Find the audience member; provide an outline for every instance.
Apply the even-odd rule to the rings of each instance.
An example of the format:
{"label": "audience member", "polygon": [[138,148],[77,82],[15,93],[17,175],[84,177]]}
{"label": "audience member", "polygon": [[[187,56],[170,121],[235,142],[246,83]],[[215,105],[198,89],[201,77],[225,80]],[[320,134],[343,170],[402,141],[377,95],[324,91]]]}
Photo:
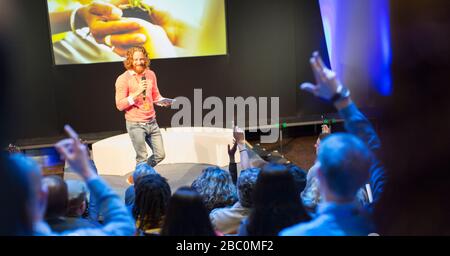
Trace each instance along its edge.
{"label": "audience member", "polygon": [[43,218],[46,205],[46,187],[40,185],[40,171],[35,162],[21,154],[15,154],[10,156],[5,152],[1,152],[0,185],[0,201],[2,205],[2,209],[0,212],[0,236],[24,235],[29,236],[34,234],[34,226],[36,222]]}
{"label": "audience member", "polygon": [[70,180],[66,183],[60,176],[48,176],[43,178],[43,185],[46,185],[48,189],[48,199],[47,208],[45,216],[45,220],[50,227],[55,232],[61,232],[83,228],[98,228],[100,225],[83,218],[82,215],[86,209],[86,190],[82,192],[77,191],[78,187],[78,184],[85,184],[81,181],[77,180]]}
{"label": "audience member", "polygon": [[166,217],[164,223],[161,233],[164,236],[215,236],[216,234],[208,217],[208,212],[203,202],[201,195],[191,188],[187,187],[181,187],[174,193],[170,199]]}
{"label": "audience member", "polygon": [[291,175],[293,176],[296,187],[297,188],[299,197],[300,197],[300,195],[304,190],[306,186],[307,182],[307,173],[302,169],[298,166],[292,163],[289,163],[285,165]]}
{"label": "audience member", "polygon": [[238,230],[240,224],[242,220],[248,216],[253,205],[253,193],[256,182],[260,169],[258,168],[250,168],[241,171],[237,183],[238,201],[231,207],[217,208],[212,211],[209,216],[213,225],[215,229],[225,234],[236,234]]}
{"label": "audience member", "polygon": [[350,98],[350,92],[341,84],[332,71],[326,68],[318,54],[314,52],[311,62],[316,79],[316,85],[308,84],[302,84],[302,89],[309,91],[315,95],[332,101],[344,120],[346,129],[349,133],[340,133],[331,135],[322,141],[317,152],[318,157],[315,165],[318,181],[318,186],[322,200],[318,207],[317,216],[311,221],[307,223],[301,223],[282,231],[280,235],[367,235],[375,231],[367,211],[356,203],[356,195],[359,189],[371,178],[371,186],[377,189],[373,190],[374,199],[378,199],[384,182],[384,171],[373,156],[373,151],[377,151],[380,147],[380,142],[371,124],[352,102]]}
{"label": "audience member", "polygon": [[68,208],[66,216],[71,217],[81,217],[86,214],[88,202],[87,198],[88,190],[84,182],[79,180],[69,179],[64,182],[67,184],[68,194]]}
{"label": "audience member", "polygon": [[[86,185],[83,181],[77,180],[66,180],[68,191],[68,209],[66,215],[65,221],[65,225],[60,228],[62,230],[67,230],[74,229],[77,227],[93,228],[97,227],[101,224],[95,219],[90,218],[92,210],[89,203],[87,198],[88,192]],[[55,228],[56,231],[59,228]]]}
{"label": "audience member", "polygon": [[135,188],[134,184],[136,184],[137,180],[142,177],[151,174],[157,174],[157,173],[153,167],[144,162],[144,163],[137,164],[137,165],[134,172],[133,171],[132,178],[133,184],[128,187],[125,192],[125,203],[128,207],[129,206],[133,205],[135,200]]}
{"label": "audience member", "polygon": [[239,228],[239,235],[246,236],[272,236],[276,235],[284,228],[300,222],[309,221],[310,219],[300,200],[298,190],[295,184],[294,179],[285,166],[273,164],[267,164],[261,171],[257,179],[253,194],[253,207],[248,218],[244,220]]}
{"label": "audience member", "polygon": [[233,184],[235,184],[236,186],[237,178],[237,174],[238,170],[237,169],[237,165],[235,161],[235,153],[237,149],[237,142],[234,141],[233,145],[230,149],[230,145],[228,145],[227,149],[230,161],[229,162],[229,172],[232,178]]}
{"label": "audience member", "polygon": [[68,191],[67,186],[63,179],[58,176],[53,175],[49,176],[43,177],[42,182],[43,186],[46,186],[48,191],[47,202],[47,206],[45,214],[45,220],[52,228],[52,224],[58,222],[58,219],[62,218],[66,215],[68,206]]}
{"label": "audience member", "polygon": [[[2,177],[0,186],[2,190],[7,189],[12,189],[9,191],[1,191],[1,202],[10,203],[2,212],[2,222],[0,226],[2,235],[74,235],[78,236],[107,235],[132,235],[135,230],[132,218],[119,198],[112,190],[95,172],[89,162],[88,152],[86,146],[79,141],[78,136],[69,126],[64,127],[71,138],[62,140],[55,145],[56,149],[72,168],[77,173],[85,180],[92,194],[96,199],[99,205],[104,209],[105,219],[104,225],[98,228],[81,228],[74,230],[61,233],[54,233],[44,220],[44,216],[47,204],[48,187],[43,184],[41,170],[35,161],[21,154],[14,154],[6,158],[0,172]],[[11,192],[16,192],[12,198]],[[3,222],[10,223],[4,225]]]}
{"label": "audience member", "polygon": [[[309,170],[307,174],[307,183],[305,188],[301,195],[302,200],[305,207],[311,214],[315,213],[317,205],[320,201],[320,195],[318,187],[318,183],[316,169],[317,171],[316,165],[313,165]],[[317,156],[318,149],[322,140],[323,140],[331,134],[329,129],[327,125],[322,126],[322,131],[319,135],[314,146],[316,154]]]}
{"label": "audience member", "polygon": [[158,174],[148,174],[137,179],[136,184],[136,196],[134,205],[132,207],[132,211],[133,215],[136,220],[136,224],[139,234],[146,235],[158,235],[162,226],[163,221],[166,214],[167,205],[171,195],[171,189],[166,179]]}
{"label": "audience member", "polygon": [[220,208],[230,206],[234,204],[237,200],[236,188],[233,182],[230,174],[226,171],[217,167],[209,167],[204,169],[200,175],[193,181],[191,187],[199,193],[202,197],[206,207],[210,211],[216,208]]}
{"label": "audience member", "polygon": [[[321,202],[321,198],[318,186],[317,167],[316,162],[309,170],[307,176],[307,183],[305,188],[301,195],[302,200],[305,207],[312,216],[316,215],[317,205]],[[319,147],[321,142],[331,134],[331,129],[326,125],[322,125],[322,133],[318,137],[314,146],[316,154],[317,155]],[[363,206],[369,204],[368,194],[366,190],[365,185],[358,190],[357,195],[358,202]]]}

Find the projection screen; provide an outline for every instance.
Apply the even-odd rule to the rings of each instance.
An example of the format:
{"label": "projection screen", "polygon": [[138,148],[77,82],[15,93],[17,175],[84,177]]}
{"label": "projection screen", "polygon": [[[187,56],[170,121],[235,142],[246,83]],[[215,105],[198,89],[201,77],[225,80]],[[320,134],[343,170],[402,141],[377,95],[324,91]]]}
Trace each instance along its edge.
{"label": "projection screen", "polygon": [[224,0],[111,0],[98,1],[86,0],[47,0],[54,63],[55,65],[108,62],[122,61],[128,48],[135,46],[144,46],[148,52],[151,59],[221,55],[227,55],[225,5]]}

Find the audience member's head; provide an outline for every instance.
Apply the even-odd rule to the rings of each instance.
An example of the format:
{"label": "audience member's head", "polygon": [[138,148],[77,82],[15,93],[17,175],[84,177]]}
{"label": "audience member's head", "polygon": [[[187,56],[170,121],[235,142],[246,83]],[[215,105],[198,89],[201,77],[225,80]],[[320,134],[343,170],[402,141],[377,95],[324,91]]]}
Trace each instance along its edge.
{"label": "audience member's head", "polygon": [[45,215],[45,219],[51,219],[65,216],[67,212],[68,206],[68,190],[67,185],[62,178],[58,176],[53,175],[51,176],[47,176],[42,179],[43,186],[47,186],[48,192],[47,207]]}
{"label": "audience member's head", "polygon": [[207,167],[193,182],[191,187],[199,193],[202,197],[206,207],[210,211],[216,208],[221,208],[233,205],[237,200],[237,193],[235,185],[234,186],[230,173],[218,167]]}
{"label": "audience member's head", "polygon": [[161,223],[166,213],[168,201],[171,195],[171,189],[166,179],[158,174],[150,174],[139,178],[135,186],[135,192],[136,194],[135,201],[132,212],[136,220],[137,228],[142,231],[161,227]]}
{"label": "audience member's head", "polygon": [[173,194],[169,202],[166,216],[162,230],[160,235],[173,236],[214,236],[215,234],[209,218],[208,212],[203,202],[201,195],[191,188],[187,187],[181,187]]}
{"label": "audience member's head", "polygon": [[148,163],[142,162],[144,163],[139,163],[136,167],[134,172],[133,173],[133,182],[136,183],[138,179],[144,176],[151,174],[157,174],[157,173],[154,168],[147,164]]}
{"label": "audience member's head", "polygon": [[33,235],[33,225],[42,220],[46,209],[47,193],[46,187],[41,185],[41,172],[40,168],[35,161],[22,154],[15,154],[10,156],[2,154],[0,174],[0,197],[2,205],[2,209],[0,212],[0,235]]}
{"label": "audience member's head", "polygon": [[85,213],[87,206],[86,202],[87,200],[87,194],[88,190],[85,183],[83,181],[79,180],[66,180],[66,182],[68,189],[68,210],[66,215],[69,217],[80,217]]}
{"label": "audience member's head", "polygon": [[[131,177],[133,182],[129,181],[130,183],[136,184],[138,180],[139,179],[147,175],[153,174],[157,174],[157,173],[153,167],[152,167],[146,163],[138,163]],[[134,204],[135,200],[135,189],[133,184],[126,189],[125,194],[125,203],[127,206],[131,206]]]}
{"label": "audience member's head", "polygon": [[291,164],[287,164],[286,167],[291,175],[293,176],[296,187],[298,189],[298,193],[300,197],[301,192],[305,189],[307,181],[307,175],[306,171],[305,171],[298,166],[294,164],[290,163]]}
{"label": "audience member's head", "polygon": [[241,171],[237,181],[237,185],[238,197],[240,203],[243,207],[250,208],[253,206],[253,194],[257,179],[258,176],[260,171],[260,168],[249,168]]}
{"label": "audience member's head", "polygon": [[256,183],[254,194],[253,208],[248,220],[247,229],[248,235],[276,235],[284,228],[310,219],[302,205],[299,197],[298,190],[295,184],[293,177],[284,165],[268,164],[261,170]]}
{"label": "audience member's head", "polygon": [[318,153],[318,169],[319,189],[324,200],[327,201],[339,201],[341,202],[354,200],[357,192],[365,183],[369,177],[369,171],[373,157],[372,153],[365,143],[358,138],[350,134],[340,133],[336,133],[326,138],[320,145]]}

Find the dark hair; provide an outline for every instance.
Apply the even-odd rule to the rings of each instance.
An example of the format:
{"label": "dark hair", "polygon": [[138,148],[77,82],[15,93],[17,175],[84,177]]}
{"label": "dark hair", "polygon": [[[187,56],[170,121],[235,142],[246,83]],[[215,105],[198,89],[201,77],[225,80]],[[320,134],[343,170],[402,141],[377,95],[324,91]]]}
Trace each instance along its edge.
{"label": "dark hair", "polygon": [[191,188],[187,187],[180,187],[170,199],[166,217],[162,228],[161,235],[172,236],[214,236],[215,234],[212,225],[210,221],[208,212],[203,202],[201,195]]}
{"label": "dark hair", "polygon": [[287,164],[286,167],[291,175],[293,176],[296,187],[299,195],[305,189],[307,181],[307,175],[306,171],[305,171],[298,166],[294,164],[290,163],[291,164]]}
{"label": "dark hair", "polygon": [[260,171],[260,168],[249,168],[241,171],[237,181],[238,196],[240,204],[244,207],[250,208],[253,204],[253,194],[257,179],[258,176]]}
{"label": "dark hair", "polygon": [[207,167],[193,182],[191,187],[199,193],[202,197],[205,204],[206,208],[210,211],[216,208],[222,208],[234,204],[237,200],[237,193],[235,185],[234,186],[230,173],[218,167]]}
{"label": "dark hair", "polygon": [[319,148],[318,154],[319,170],[323,175],[330,190],[336,195],[343,198],[351,198],[355,196],[357,192],[365,183],[368,179],[371,162],[373,158],[372,153],[365,143],[355,136],[350,134],[342,133],[336,133],[324,140]]}
{"label": "dark hair", "polygon": [[288,171],[285,166],[276,164],[267,164],[261,171],[258,178],[254,192],[254,201],[253,208],[249,216],[247,227],[247,231],[249,235],[263,235],[276,236],[282,229],[298,223],[310,220],[310,219],[300,200],[298,191],[295,185],[293,176]]}
{"label": "dark hair", "polygon": [[63,216],[67,213],[68,207],[68,190],[67,185],[62,178],[58,176],[53,175],[51,176],[47,176],[42,179],[42,183],[47,186],[48,190],[47,205],[45,216],[46,219],[54,218]]}
{"label": "dark hair", "polygon": [[139,230],[144,231],[148,229],[160,227],[162,219],[166,212],[167,204],[171,194],[171,189],[166,179],[158,174],[149,174],[138,179],[138,181],[135,185],[135,191],[136,195],[132,213],[137,222]]}
{"label": "dark hair", "polygon": [[19,235],[33,235],[33,217],[28,204],[30,203],[32,196],[32,187],[31,180],[28,178],[19,157],[14,157],[10,158],[5,152],[0,152],[0,200],[3,207],[0,211],[0,236]]}

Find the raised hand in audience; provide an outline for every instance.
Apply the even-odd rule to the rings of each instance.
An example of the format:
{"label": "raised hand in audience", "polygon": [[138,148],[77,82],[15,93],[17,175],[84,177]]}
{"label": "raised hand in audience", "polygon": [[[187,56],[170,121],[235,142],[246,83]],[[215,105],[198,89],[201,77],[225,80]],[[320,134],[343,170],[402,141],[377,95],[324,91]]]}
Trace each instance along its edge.
{"label": "raised hand in audience", "polygon": [[322,133],[331,133],[331,127],[327,126],[329,125],[324,124],[320,127],[322,128]]}
{"label": "raised hand in audience", "polygon": [[316,80],[316,84],[306,83],[301,84],[300,88],[311,93],[316,96],[324,99],[332,101],[337,109],[341,109],[347,106],[351,103],[350,97],[350,93],[348,89],[344,87],[337,77],[336,73],[326,67],[318,52],[314,52],[312,57],[310,59],[310,63]]}
{"label": "raised hand in audience", "polygon": [[249,157],[245,143],[245,134],[244,130],[240,128],[236,125],[233,130],[233,135],[234,139],[238,146],[240,154],[241,166],[242,169],[246,169],[251,167]]}
{"label": "raised hand in audience", "polygon": [[86,145],[82,144],[77,134],[69,125],[65,125],[65,130],[70,138],[64,139],[56,143],[55,147],[62,157],[63,158],[68,161],[69,164],[73,169],[76,172],[86,180],[88,180],[98,175],[97,174],[90,164],[90,160],[88,152]]}
{"label": "raised hand in audience", "polygon": [[120,198],[97,174],[92,164],[91,165],[87,147],[81,143],[77,133],[67,124],[64,128],[69,137],[56,143],[55,147],[62,157],[67,161],[74,171],[80,175],[84,179],[88,186],[92,196],[91,200],[94,200],[99,210],[100,208],[104,218],[103,226],[99,228],[78,229],[64,233],[65,235],[82,236],[91,236],[95,235],[100,236],[112,235],[119,236],[127,236],[135,233],[135,225],[134,220]]}
{"label": "raised hand in audience", "polygon": [[230,148],[230,147],[229,143],[227,147],[228,149],[228,153],[230,160],[230,162],[235,162],[235,155],[237,148],[237,142],[235,141],[234,140],[233,147]]}
{"label": "raised hand in audience", "polygon": [[246,144],[245,143],[245,134],[244,130],[243,130],[236,125],[233,130],[233,137],[238,145]]}

